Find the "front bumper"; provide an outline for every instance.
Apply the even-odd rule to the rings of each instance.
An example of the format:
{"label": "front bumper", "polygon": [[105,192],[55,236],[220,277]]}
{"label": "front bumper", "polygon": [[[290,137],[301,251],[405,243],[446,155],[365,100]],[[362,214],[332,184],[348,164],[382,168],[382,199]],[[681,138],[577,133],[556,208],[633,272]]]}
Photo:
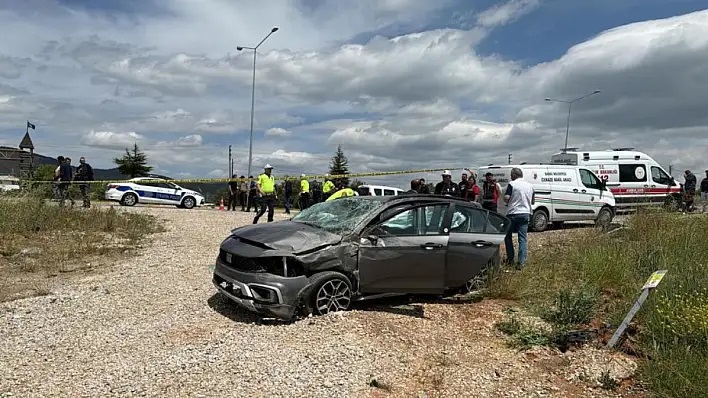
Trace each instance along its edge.
{"label": "front bumper", "polygon": [[217,258],[212,281],[218,291],[241,307],[264,316],[286,320],[291,320],[294,316],[302,297],[309,286],[309,280],[306,276],[292,277],[284,277],[267,273],[259,273],[243,272],[227,267]]}

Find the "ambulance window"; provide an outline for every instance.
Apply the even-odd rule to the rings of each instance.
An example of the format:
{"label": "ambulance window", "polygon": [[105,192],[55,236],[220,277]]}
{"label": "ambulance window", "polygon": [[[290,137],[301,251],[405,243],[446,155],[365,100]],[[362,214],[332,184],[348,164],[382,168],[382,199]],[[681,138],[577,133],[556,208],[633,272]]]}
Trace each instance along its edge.
{"label": "ambulance window", "polygon": [[392,190],[385,189],[384,192],[384,196],[394,196],[395,194],[396,193]]}
{"label": "ambulance window", "polygon": [[620,182],[647,182],[646,169],[644,164],[619,164],[619,178]]}
{"label": "ambulance window", "polygon": [[580,172],[581,180],[584,186],[588,188],[595,189],[602,189],[602,185],[598,178],[590,171],[586,169],[580,169],[579,172]]}
{"label": "ambulance window", "polygon": [[375,196],[383,196],[382,193],[382,189],[378,188],[375,188],[374,190]]}
{"label": "ambulance window", "polygon": [[657,167],[653,166],[651,168],[652,179],[655,183],[663,185],[670,185],[670,177],[661,169]]}

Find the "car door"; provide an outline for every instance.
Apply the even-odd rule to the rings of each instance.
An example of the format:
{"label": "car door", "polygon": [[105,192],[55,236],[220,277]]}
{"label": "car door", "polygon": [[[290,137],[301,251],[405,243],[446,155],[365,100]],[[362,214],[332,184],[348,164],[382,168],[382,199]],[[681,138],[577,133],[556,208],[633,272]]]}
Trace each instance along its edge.
{"label": "car door", "polygon": [[135,192],[140,196],[139,201],[143,203],[154,204],[160,202],[157,198],[157,193],[156,182],[150,181],[141,181],[139,182],[135,182],[134,188]]}
{"label": "car door", "polygon": [[602,200],[603,188],[602,183],[593,172],[588,169],[580,168],[579,170],[581,186],[580,187],[579,200],[580,210],[586,219],[595,219],[599,213],[599,211],[605,201]]}
{"label": "car door", "polygon": [[420,204],[403,206],[382,217],[382,221],[363,230],[358,256],[360,289],[362,293],[412,293],[439,294],[444,291],[445,260],[448,240],[447,229],[449,222],[450,203],[438,203],[436,204]]}
{"label": "car door", "polygon": [[468,281],[478,275],[485,266],[498,255],[501,243],[503,242],[509,227],[509,220],[497,213],[488,211],[474,206],[462,204],[455,204],[452,213],[447,250],[445,284],[449,289],[462,286]]}

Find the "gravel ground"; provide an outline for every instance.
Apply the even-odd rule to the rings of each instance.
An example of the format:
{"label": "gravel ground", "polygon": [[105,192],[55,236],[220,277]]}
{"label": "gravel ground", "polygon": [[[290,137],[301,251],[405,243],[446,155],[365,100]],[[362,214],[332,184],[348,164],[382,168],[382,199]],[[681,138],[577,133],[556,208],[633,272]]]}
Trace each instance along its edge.
{"label": "gravel ground", "polygon": [[231,228],[251,221],[251,214],[210,210],[185,211],[172,208],[140,207],[125,210],[150,212],[165,220],[167,229],[135,257],[125,258],[107,271],[55,286],[50,295],[0,303],[0,397],[79,397],[146,396],[209,397],[234,396],[266,397],[439,397],[481,396],[520,397],[592,397],[619,396],[599,388],[593,380],[606,369],[619,379],[631,374],[634,364],[626,358],[589,348],[564,354],[543,349],[521,354],[504,346],[505,338],[492,327],[505,303],[487,300],[476,303],[410,303],[406,300],[377,302],[345,313],[307,319],[293,324],[265,324],[216,295],[209,276],[219,244]]}

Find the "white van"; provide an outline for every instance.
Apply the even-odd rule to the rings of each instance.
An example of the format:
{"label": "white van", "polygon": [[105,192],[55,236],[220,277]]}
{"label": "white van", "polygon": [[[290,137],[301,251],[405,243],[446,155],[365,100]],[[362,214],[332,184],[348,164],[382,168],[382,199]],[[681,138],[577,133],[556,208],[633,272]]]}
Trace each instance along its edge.
{"label": "white van", "polygon": [[361,196],[396,196],[401,194],[404,190],[397,188],[388,186],[374,185],[361,185],[356,189],[357,193]]}
{"label": "white van", "polygon": [[[511,168],[518,168],[522,170],[524,179],[533,185],[535,192],[535,199],[530,227],[535,231],[545,231],[550,223],[557,225],[567,221],[594,221],[599,225],[607,226],[611,223],[615,213],[615,199],[613,195],[605,185],[590,169],[585,167],[543,164],[522,164],[479,167],[478,184],[482,189],[486,173],[491,172],[494,178],[500,185],[502,189],[502,196],[510,180]],[[498,212],[505,215],[507,208],[501,196],[498,203]]]}
{"label": "white van", "polygon": [[11,191],[20,189],[20,182],[19,178],[9,175],[0,176],[0,192],[5,191]]}
{"label": "white van", "polygon": [[618,211],[634,209],[638,206],[655,205],[675,205],[680,199],[681,187],[658,163],[645,153],[634,151],[634,148],[621,148],[602,151],[580,151],[576,148],[569,148],[551,156],[551,160],[553,164],[573,165],[587,167],[601,178],[607,181],[607,185],[616,198]]}

